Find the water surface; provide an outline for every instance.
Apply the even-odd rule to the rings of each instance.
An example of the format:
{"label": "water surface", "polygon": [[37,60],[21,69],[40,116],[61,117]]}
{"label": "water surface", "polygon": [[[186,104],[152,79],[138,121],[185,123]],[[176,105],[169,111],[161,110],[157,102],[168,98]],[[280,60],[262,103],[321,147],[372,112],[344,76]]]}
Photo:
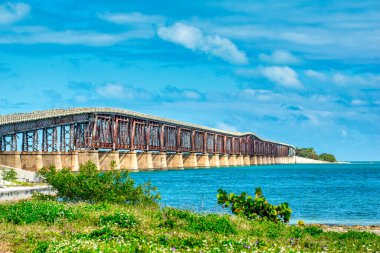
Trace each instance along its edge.
{"label": "water surface", "polygon": [[380,225],[380,162],[363,163],[341,164],[304,165],[283,165],[249,166],[221,168],[193,169],[131,173],[132,177],[139,183],[149,180],[157,186],[162,197],[161,204],[163,205],[200,211],[223,212],[224,210],[216,204],[216,197],[217,189],[222,188],[229,192],[239,193],[245,191],[253,196],[255,187],[261,187],[265,195],[270,202],[276,204],[283,202],[288,202],[293,211],[291,223],[295,223],[301,219],[308,223],[344,224],[351,225],[355,224],[366,225]]}

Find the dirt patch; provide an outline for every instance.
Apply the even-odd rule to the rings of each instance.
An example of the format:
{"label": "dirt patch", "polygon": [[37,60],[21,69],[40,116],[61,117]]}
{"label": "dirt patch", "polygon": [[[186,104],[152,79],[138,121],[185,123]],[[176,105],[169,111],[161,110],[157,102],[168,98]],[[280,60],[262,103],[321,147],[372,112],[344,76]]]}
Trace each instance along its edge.
{"label": "dirt patch", "polygon": [[0,241],[0,253],[8,253],[12,252],[11,249],[11,245],[9,243]]}

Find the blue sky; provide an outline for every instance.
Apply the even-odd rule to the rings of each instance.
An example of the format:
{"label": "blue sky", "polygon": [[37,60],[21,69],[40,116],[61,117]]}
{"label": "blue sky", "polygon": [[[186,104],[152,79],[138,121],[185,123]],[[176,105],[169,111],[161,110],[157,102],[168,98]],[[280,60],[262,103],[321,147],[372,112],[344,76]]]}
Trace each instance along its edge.
{"label": "blue sky", "polygon": [[331,152],[341,160],[380,160],[380,1],[374,1],[206,1],[59,1],[44,1],[0,2],[0,114],[55,108],[102,106],[118,107],[228,130],[251,131],[263,137],[292,144],[301,147],[313,147],[319,152]]}

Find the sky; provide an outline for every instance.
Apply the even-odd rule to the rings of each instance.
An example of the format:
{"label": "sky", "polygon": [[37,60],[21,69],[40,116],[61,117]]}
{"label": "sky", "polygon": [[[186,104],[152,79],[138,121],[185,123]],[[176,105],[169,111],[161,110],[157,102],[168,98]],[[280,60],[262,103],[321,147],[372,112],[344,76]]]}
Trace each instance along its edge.
{"label": "sky", "polygon": [[340,160],[380,160],[380,1],[353,0],[337,1],[255,1],[227,0],[125,1],[41,0],[37,1],[0,1],[0,114],[59,108],[82,107],[111,107],[127,109],[226,130],[255,133],[261,137],[291,144],[297,147],[313,147],[319,153],[332,153]]}

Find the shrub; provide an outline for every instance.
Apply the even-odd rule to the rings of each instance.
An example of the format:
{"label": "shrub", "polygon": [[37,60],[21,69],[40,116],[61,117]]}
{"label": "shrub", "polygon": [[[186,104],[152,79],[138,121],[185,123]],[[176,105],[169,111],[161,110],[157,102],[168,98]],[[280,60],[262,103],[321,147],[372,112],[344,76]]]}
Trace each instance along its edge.
{"label": "shrub", "polygon": [[100,216],[100,219],[99,224],[102,225],[116,225],[122,228],[132,228],[138,225],[138,220],[132,215],[124,213],[114,213],[116,214],[105,216]]}
{"label": "shrub", "polygon": [[1,173],[1,175],[3,179],[3,180],[8,181],[16,181],[17,177],[17,172],[13,169],[3,169]]}
{"label": "shrub", "polygon": [[103,202],[115,203],[148,204],[156,204],[160,197],[160,196],[156,191],[156,187],[152,186],[150,182],[140,185],[135,186],[134,180],[129,176],[127,171],[122,170],[114,171],[99,171],[94,163],[90,162],[80,166],[78,173],[74,173],[67,168],[65,168],[59,171],[53,166],[49,168],[42,168],[38,173],[57,191],[57,196],[65,200],[76,201]]}
{"label": "shrub", "polygon": [[12,204],[0,205],[0,222],[2,221],[11,222],[15,224],[26,224],[38,222],[54,223],[57,220],[65,218],[71,221],[82,217],[82,214],[60,203],[55,202],[37,201],[22,201]]}
{"label": "shrub", "polygon": [[323,229],[317,226],[313,225],[312,226],[308,226],[304,228],[304,232],[311,235],[312,236],[317,236],[323,233]]}
{"label": "shrub", "polygon": [[239,215],[243,215],[249,219],[256,220],[267,220],[277,222],[281,221],[287,223],[289,221],[292,211],[286,202],[279,205],[278,206],[270,204],[268,202],[263,195],[261,188],[256,188],[255,197],[253,198],[244,192],[239,195],[236,195],[233,193],[228,194],[225,190],[219,189],[217,194],[218,204],[225,208],[231,208],[232,213]]}
{"label": "shrub", "polygon": [[335,162],[337,161],[334,155],[326,153],[323,153],[319,155],[318,159],[321,160],[331,162]]}
{"label": "shrub", "polygon": [[192,232],[203,232],[207,231],[222,234],[232,234],[236,233],[235,227],[233,225],[230,221],[227,216],[223,215],[223,216],[215,214],[196,214],[186,210],[182,210],[171,208],[164,208],[164,213],[166,220],[159,225],[168,228],[174,228],[176,225],[176,219],[182,220],[184,224],[183,227],[186,230]]}

